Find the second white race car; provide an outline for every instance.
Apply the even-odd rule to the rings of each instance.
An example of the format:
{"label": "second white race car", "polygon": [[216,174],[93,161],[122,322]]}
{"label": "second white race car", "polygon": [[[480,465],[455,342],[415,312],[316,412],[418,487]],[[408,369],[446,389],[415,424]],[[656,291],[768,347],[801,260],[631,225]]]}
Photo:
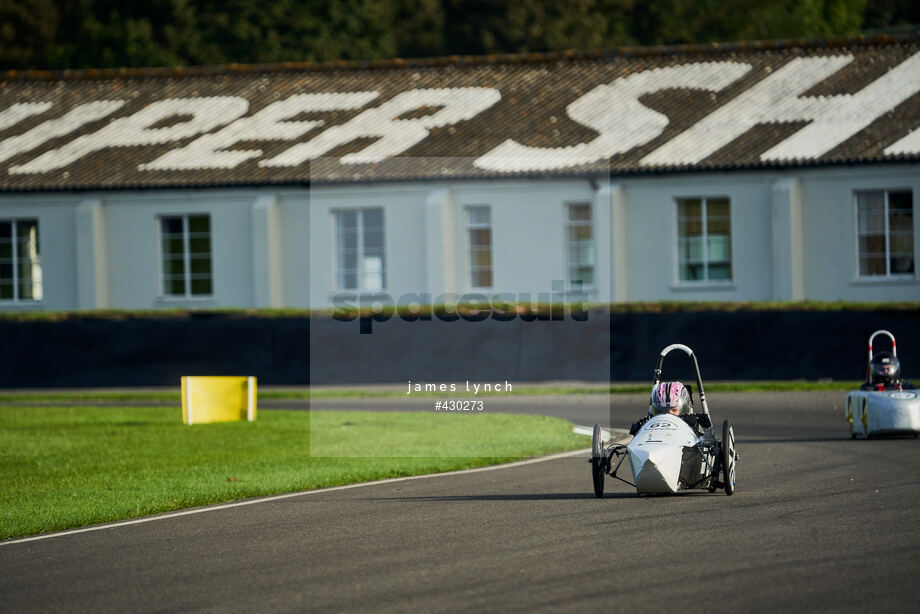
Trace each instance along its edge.
{"label": "second white race car", "polygon": [[[846,400],[845,413],[851,436],[855,438],[859,436],[867,437],[901,435],[920,436],[920,392],[911,384],[902,380],[895,338],[892,333],[885,330],[878,330],[869,337],[867,380],[860,388],[849,393]],[[887,336],[891,342],[891,352],[873,352],[873,340],[880,335]]]}

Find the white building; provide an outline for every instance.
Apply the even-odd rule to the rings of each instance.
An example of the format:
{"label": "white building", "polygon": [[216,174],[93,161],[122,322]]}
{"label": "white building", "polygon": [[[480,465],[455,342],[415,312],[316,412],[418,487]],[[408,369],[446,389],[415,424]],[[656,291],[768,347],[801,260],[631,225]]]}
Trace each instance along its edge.
{"label": "white building", "polygon": [[191,307],[331,307],[338,292],[375,296],[478,294],[507,297],[583,287],[595,301],[920,300],[920,218],[913,212],[920,187],[920,41],[915,38],[814,46],[732,46],[588,54],[241,68],[5,74],[0,82],[0,310]]}

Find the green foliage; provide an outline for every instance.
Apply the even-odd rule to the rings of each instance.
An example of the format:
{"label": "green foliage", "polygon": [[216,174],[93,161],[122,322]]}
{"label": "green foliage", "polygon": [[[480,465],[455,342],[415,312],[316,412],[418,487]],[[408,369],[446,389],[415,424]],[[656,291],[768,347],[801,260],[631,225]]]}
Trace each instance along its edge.
{"label": "green foliage", "polygon": [[[920,311],[920,301],[826,301],[804,300],[800,301],[739,301],[727,302],[705,301],[666,301],[628,302],[586,305],[592,312],[629,313],[676,313],[714,311],[721,312],[750,311],[772,312],[777,311]],[[173,309],[147,309],[143,310],[111,309],[56,311],[0,311],[0,321],[35,322],[56,322],[72,320],[114,320],[146,319],[157,320],[201,318],[319,318],[333,317],[333,309],[315,310],[291,307],[287,308],[219,308],[203,310]],[[460,313],[465,314],[481,309],[482,305],[461,304],[455,305],[423,305],[417,312],[405,307],[383,309],[382,313],[390,315],[431,315]],[[548,316],[554,312],[561,316],[570,308],[558,303],[497,303],[493,306],[507,312],[515,311],[519,314]],[[357,309],[352,315],[370,316],[373,312],[369,307],[362,311]]]}
{"label": "green foliage", "polygon": [[260,63],[391,57],[396,55],[393,4],[385,0],[319,0],[309,3],[287,0],[256,2],[252,0],[149,0],[144,3],[124,3],[117,0],[0,0],[0,68],[72,68],[200,65],[234,63]]}
{"label": "green foliage", "polygon": [[550,0],[521,0],[505,3],[486,0],[448,0],[443,3],[445,15],[445,52],[462,54],[520,53],[552,50],[601,48],[637,43],[637,37],[630,33],[630,14],[634,6],[640,4],[632,0],[572,0],[565,2]]}
{"label": "green foliage", "polygon": [[873,0],[867,3],[862,29],[868,32],[902,32],[915,31],[920,23],[920,4],[915,0]]}
{"label": "green foliage", "polygon": [[45,55],[45,50],[51,45],[58,30],[60,21],[60,14],[53,0],[0,0],[0,68],[44,68],[50,66]]}
{"label": "green foliage", "polygon": [[634,31],[639,33],[640,43],[651,44],[699,43],[733,40],[755,40],[793,38],[820,38],[858,35],[865,9],[866,0],[698,0],[692,3],[681,0],[662,0],[637,6]]}
{"label": "green foliage", "polygon": [[854,36],[864,29],[913,28],[920,20],[920,5],[910,0],[662,0],[651,2],[632,0],[518,0],[512,3],[489,0],[317,0],[306,3],[295,0],[149,0],[143,3],[126,3],[115,0],[0,0],[0,69],[166,66],[260,63],[442,56],[456,54],[524,53],[569,49],[596,49],[622,46],[766,39]]}

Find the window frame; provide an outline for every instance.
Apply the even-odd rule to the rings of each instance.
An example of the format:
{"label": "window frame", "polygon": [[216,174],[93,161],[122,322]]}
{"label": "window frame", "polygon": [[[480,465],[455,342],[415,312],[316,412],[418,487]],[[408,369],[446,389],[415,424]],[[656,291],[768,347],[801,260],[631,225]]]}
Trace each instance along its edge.
{"label": "window frame", "polygon": [[[731,287],[736,283],[735,275],[734,246],[734,217],[732,213],[732,197],[724,195],[691,195],[674,197],[674,238],[672,243],[674,251],[674,287],[700,287],[704,286]],[[702,239],[702,257],[704,278],[696,280],[681,280],[680,275],[681,258],[680,243],[680,207],[681,201],[694,200],[699,200],[701,205]],[[709,259],[708,246],[709,238],[707,213],[708,203],[713,200],[725,200],[728,204],[728,216],[729,238],[728,244],[729,256],[728,262],[731,273],[727,279],[711,279],[709,275]]]}
{"label": "window frame", "polygon": [[[861,282],[908,281],[916,279],[918,274],[917,259],[917,223],[915,217],[915,208],[914,190],[910,187],[854,189],[852,198],[853,206],[854,236],[854,250],[855,280]],[[884,212],[885,274],[875,275],[863,275],[860,271],[860,262],[861,258],[860,243],[861,234],[859,224],[859,195],[881,191],[883,195]],[[910,273],[891,273],[889,201],[890,192],[908,192],[911,196],[911,212],[913,224],[912,232],[914,263],[914,271]]]}
{"label": "window frame", "polygon": [[[597,252],[596,219],[594,203],[589,200],[575,200],[563,202],[563,242],[565,277],[566,288],[570,291],[581,291],[589,292],[597,290]],[[578,289],[573,287],[571,272],[572,265],[569,254],[570,241],[569,229],[574,226],[589,226],[591,230],[591,249],[593,253],[592,274],[593,284],[584,284]],[[573,206],[582,206],[587,205],[591,215],[589,222],[573,222],[570,217],[570,211]]]}
{"label": "window frame", "polygon": [[[158,256],[158,281],[157,296],[160,301],[204,301],[213,300],[215,296],[216,262],[214,255],[214,239],[213,216],[210,212],[177,213],[163,213],[155,215],[156,240]],[[210,246],[209,250],[211,291],[207,294],[191,294],[191,262],[189,217],[207,216],[209,226],[208,235]],[[165,291],[165,281],[163,237],[163,221],[172,218],[181,218],[183,228],[183,268],[184,294],[170,294]]]}
{"label": "window frame", "polygon": [[[495,289],[495,252],[493,208],[491,204],[470,204],[464,205],[466,250],[467,288],[472,291],[490,291]],[[474,271],[473,256],[472,231],[477,229],[489,229],[490,233],[489,245],[490,257],[488,268],[490,272],[491,284],[487,286],[479,286],[474,284]],[[472,211],[476,209],[487,209],[489,213],[489,224],[478,223],[474,224],[471,218]],[[479,266],[475,270],[483,270],[487,267]]]}
{"label": "window frame", "polygon": [[[335,207],[330,209],[332,261],[332,286],[335,292],[352,292],[366,295],[387,292],[388,285],[387,266],[386,212],[384,206],[355,206],[353,207]],[[365,211],[380,210],[381,217],[383,264],[381,272],[381,287],[377,289],[370,289],[365,286],[364,250],[365,246],[364,233],[365,226],[364,217]],[[356,273],[357,283],[355,288],[344,288],[339,282],[339,252],[338,215],[347,212],[356,212],[357,260],[357,266]]]}
{"label": "window frame", "polygon": [[[12,277],[13,298],[0,298],[0,305],[30,305],[41,304],[45,299],[43,267],[40,245],[41,241],[41,220],[37,217],[16,217],[0,219],[0,223],[11,223],[11,233],[10,238]],[[37,251],[37,257],[39,276],[39,286],[41,298],[24,298],[20,297],[19,278],[19,258],[18,254],[19,224],[25,222],[34,223],[36,230],[36,242],[39,247]]]}

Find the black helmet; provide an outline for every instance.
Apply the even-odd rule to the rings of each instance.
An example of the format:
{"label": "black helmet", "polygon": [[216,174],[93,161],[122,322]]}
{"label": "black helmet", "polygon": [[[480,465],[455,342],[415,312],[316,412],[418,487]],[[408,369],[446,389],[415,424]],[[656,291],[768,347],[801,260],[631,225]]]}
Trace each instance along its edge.
{"label": "black helmet", "polygon": [[870,363],[870,380],[872,384],[881,384],[886,386],[897,383],[900,379],[900,364],[898,358],[887,352],[878,352],[873,357]]}

